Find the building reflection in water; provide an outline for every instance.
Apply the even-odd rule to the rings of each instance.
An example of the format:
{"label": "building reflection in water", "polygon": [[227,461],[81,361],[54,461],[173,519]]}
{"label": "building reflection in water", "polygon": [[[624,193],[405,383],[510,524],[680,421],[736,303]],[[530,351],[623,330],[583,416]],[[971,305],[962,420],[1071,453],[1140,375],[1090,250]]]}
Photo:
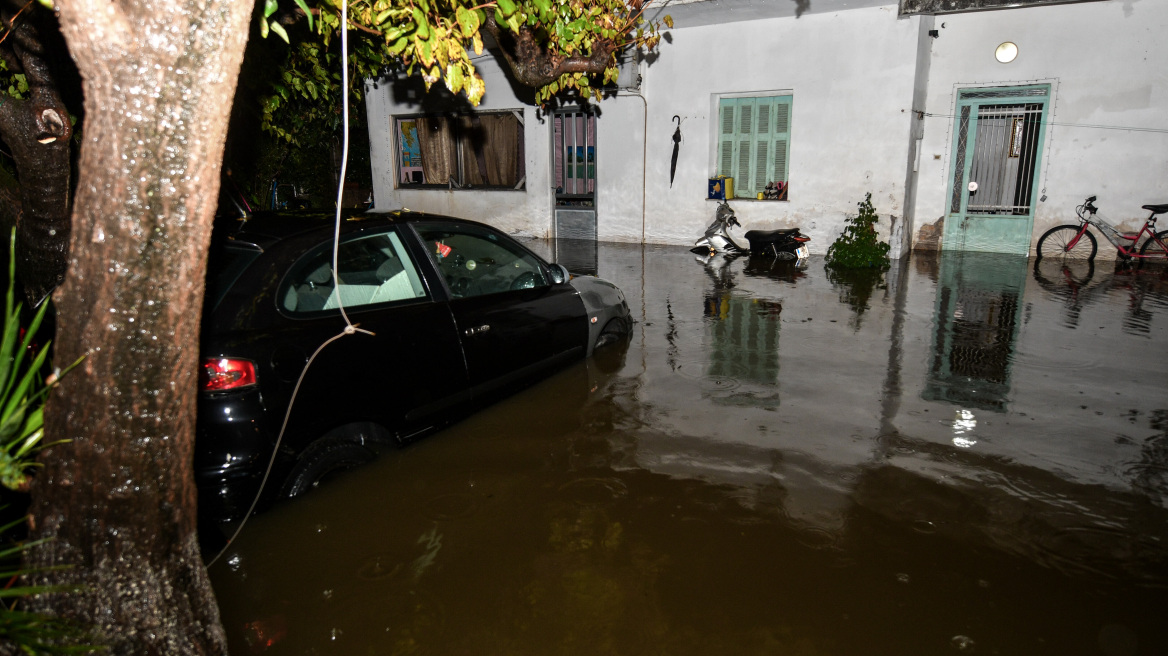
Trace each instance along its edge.
{"label": "building reflection in water", "polygon": [[705,263],[712,285],[704,296],[703,318],[706,322],[709,344],[706,374],[708,395],[717,405],[758,407],[770,409],[779,407],[779,339],[782,304],[776,301],[735,294],[734,272],[742,265],[735,266],[737,258],[720,257]]}
{"label": "building reflection in water", "polygon": [[942,255],[935,304],[931,363],[922,397],[927,400],[952,402],[965,407],[1000,412],[1006,411],[1010,390],[1010,372],[1019,324],[1020,309],[1028,266],[1027,258],[994,254],[946,252]]}

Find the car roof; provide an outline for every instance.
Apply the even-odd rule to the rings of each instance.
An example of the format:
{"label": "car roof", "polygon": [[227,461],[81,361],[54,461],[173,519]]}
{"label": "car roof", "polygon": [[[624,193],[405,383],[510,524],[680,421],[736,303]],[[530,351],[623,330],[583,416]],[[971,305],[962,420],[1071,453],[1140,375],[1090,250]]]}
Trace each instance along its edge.
{"label": "car roof", "polygon": [[[231,217],[218,219],[215,224],[215,231],[220,238],[239,243],[254,244],[262,249],[282,240],[308,233],[334,229],[336,214],[332,211],[309,210],[305,211],[257,211],[246,217]],[[343,209],[341,215],[341,232],[346,233],[376,227],[398,224],[438,221],[451,221],[463,223],[477,223],[454,217],[413,211],[406,209],[386,212],[355,209]]]}

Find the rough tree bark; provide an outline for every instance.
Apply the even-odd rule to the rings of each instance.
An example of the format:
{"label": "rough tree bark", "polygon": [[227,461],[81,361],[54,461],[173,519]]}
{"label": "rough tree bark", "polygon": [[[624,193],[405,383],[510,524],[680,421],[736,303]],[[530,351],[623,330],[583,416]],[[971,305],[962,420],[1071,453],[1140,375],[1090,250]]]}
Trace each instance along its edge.
{"label": "rough tree bark", "polygon": [[31,553],[32,565],[70,565],[74,568],[45,575],[48,582],[84,584],[82,592],[37,598],[34,608],[94,625],[113,654],[224,654],[225,638],[196,539],[196,497],[191,462],[195,428],[197,352],[207,247],[217,196],[225,134],[254,3],[231,0],[58,0],[61,29],[83,77],[86,122],[80,156],[68,274],[54,297],[58,312],[56,362],[68,362],[86,353],[84,365],[65,376],[46,407],[46,440],[72,440],[43,454],[44,467],[33,484],[30,523],[34,536],[54,538]]}
{"label": "rough tree bark", "polygon": [[0,3],[0,20],[8,28],[0,52],[10,73],[23,73],[29,85],[28,97],[16,100],[0,92],[0,140],[8,146],[17,170],[18,180],[0,180],[0,224],[5,242],[12,226],[17,226],[17,266],[23,289],[31,304],[39,304],[63,280],[70,225],[69,203],[71,126],[68,112],[58,90],[58,77],[54,72],[52,46],[43,36],[56,30],[53,26],[38,24],[48,13],[22,3],[5,0]]}

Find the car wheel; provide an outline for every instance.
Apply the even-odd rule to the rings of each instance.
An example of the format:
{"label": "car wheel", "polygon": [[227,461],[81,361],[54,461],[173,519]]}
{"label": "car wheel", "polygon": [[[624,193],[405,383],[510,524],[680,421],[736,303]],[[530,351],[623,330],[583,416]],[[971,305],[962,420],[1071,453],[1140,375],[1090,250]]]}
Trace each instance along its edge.
{"label": "car wheel", "polygon": [[619,318],[614,318],[608,322],[599,336],[594,346],[594,350],[619,341],[628,334],[629,328],[626,324],[626,320]]}
{"label": "car wheel", "polygon": [[290,498],[298,496],[314,488],[331,476],[369,462],[375,458],[375,453],[362,445],[346,441],[328,441],[310,445],[301,456],[289,478],[285,487],[284,496]]}

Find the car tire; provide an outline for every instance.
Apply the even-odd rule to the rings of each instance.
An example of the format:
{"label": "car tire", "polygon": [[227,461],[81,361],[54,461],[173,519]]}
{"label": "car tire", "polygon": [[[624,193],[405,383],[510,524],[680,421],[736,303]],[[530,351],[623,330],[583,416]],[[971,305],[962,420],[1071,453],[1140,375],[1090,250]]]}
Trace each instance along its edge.
{"label": "car tire", "polygon": [[309,446],[300,457],[298,462],[286,482],[283,497],[290,498],[299,496],[316,487],[327,478],[337,473],[348,470],[372,461],[377,456],[373,451],[359,444],[348,441],[331,440],[319,442]]}
{"label": "car tire", "polygon": [[621,318],[614,318],[607,323],[601,333],[598,337],[593,348],[594,350],[610,344],[618,342],[630,332],[625,320]]}

